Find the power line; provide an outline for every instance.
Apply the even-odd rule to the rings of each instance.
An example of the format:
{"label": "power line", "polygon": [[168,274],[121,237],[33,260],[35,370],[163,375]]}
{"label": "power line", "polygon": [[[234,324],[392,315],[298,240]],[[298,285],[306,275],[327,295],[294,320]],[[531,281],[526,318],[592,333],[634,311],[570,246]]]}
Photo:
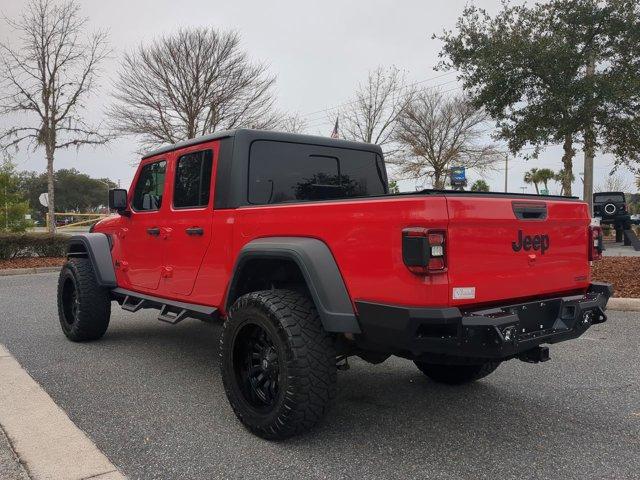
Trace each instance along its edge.
{"label": "power line", "polygon": [[[307,124],[307,128],[316,128],[321,126],[328,125],[334,121],[330,118],[326,117],[327,118],[316,118],[311,120],[309,124]],[[422,92],[428,88],[433,89],[452,83],[457,82],[457,79],[456,79],[442,83],[417,90]],[[342,107],[337,105],[336,107],[332,107],[325,110],[328,113],[336,110]],[[461,89],[461,87],[457,87],[454,89],[447,90],[441,93],[447,93],[457,89]],[[344,106],[358,102],[354,101],[347,104],[341,104]],[[411,92],[407,92],[404,96],[408,96]]]}
{"label": "power line", "polygon": [[[452,74],[456,72],[449,71],[436,76],[425,79],[406,85],[402,85],[395,89],[391,90],[393,92],[401,90],[410,88],[417,85],[441,78]],[[355,103],[356,103],[356,100],[350,100],[334,106],[314,111],[301,114],[301,116],[306,117],[312,116],[316,114],[321,113],[332,110]]]}
{"label": "power line", "polygon": [[[332,119],[328,118],[312,118],[320,114],[331,112],[343,107],[357,103],[357,100],[352,100],[333,106],[299,115],[304,118],[311,118],[310,124],[307,124],[307,128],[318,128],[326,125],[330,125]],[[539,159],[535,159],[527,160],[514,157],[509,160],[510,165],[516,164],[522,166],[530,165],[535,162],[536,166],[556,166],[562,159],[551,160],[551,164],[546,164],[549,162],[543,162]],[[455,72],[446,72],[439,75],[401,86],[390,91],[394,92],[411,89],[409,88],[453,74]],[[435,89],[458,81],[456,78],[436,85],[428,86],[418,90],[423,91],[429,88]],[[440,92],[444,94],[463,89],[460,85]],[[609,169],[615,167],[612,163],[611,165],[596,165],[595,169]],[[492,127],[477,132],[481,134],[496,131],[497,127]],[[537,148],[532,146],[520,149],[520,152],[525,151],[531,151]],[[407,91],[406,95],[411,93]]]}
{"label": "power line", "polygon": [[[307,128],[317,128],[322,126],[329,125],[333,120],[329,118],[319,118],[315,119],[312,119],[308,125],[307,123]],[[435,89],[439,87],[453,83],[459,81],[456,79],[419,89],[418,91],[424,91],[428,88],[431,89]],[[357,102],[357,100],[345,103],[319,111],[317,112],[327,112],[334,111],[340,108]],[[445,94],[457,90],[462,90],[462,86],[456,86],[455,88],[449,89],[439,93]],[[416,82],[408,86],[393,90],[392,91],[402,90],[408,88],[413,85],[426,82],[428,79],[420,82]],[[408,92],[404,95],[408,96],[411,92]],[[489,131],[489,129],[485,131]]]}
{"label": "power line", "polygon": [[[359,100],[350,100],[333,106],[311,112],[300,114],[301,117],[306,118],[311,118],[320,114],[329,112],[357,103]],[[454,72],[446,72],[446,73],[408,84],[391,90],[391,92],[395,92],[403,90],[407,90],[415,86],[453,74]],[[432,86],[429,88],[436,88],[459,81],[456,79]]]}

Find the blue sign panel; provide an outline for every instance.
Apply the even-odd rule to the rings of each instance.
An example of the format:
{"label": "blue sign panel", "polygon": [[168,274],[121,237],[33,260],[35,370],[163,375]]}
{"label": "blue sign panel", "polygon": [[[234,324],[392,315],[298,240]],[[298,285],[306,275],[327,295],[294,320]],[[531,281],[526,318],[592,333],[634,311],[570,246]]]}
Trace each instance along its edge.
{"label": "blue sign panel", "polygon": [[451,180],[452,184],[455,183],[463,183],[467,180],[466,179],[465,167],[453,167],[451,170]]}

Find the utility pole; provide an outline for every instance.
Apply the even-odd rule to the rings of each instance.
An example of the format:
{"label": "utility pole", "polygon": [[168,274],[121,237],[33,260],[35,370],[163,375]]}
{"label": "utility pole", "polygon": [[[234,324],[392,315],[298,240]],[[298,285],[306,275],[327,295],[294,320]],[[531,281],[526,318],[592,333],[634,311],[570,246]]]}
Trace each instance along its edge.
{"label": "utility pole", "polygon": [[[584,132],[584,173],[583,200],[588,204],[589,210],[589,214],[592,215],[593,209],[592,201],[593,199],[593,171],[595,151],[596,136],[593,123],[594,121],[592,112],[589,111],[590,118]],[[595,54],[592,52],[589,57],[585,75],[587,79],[595,75]]]}
{"label": "utility pole", "polygon": [[110,195],[109,194],[111,187],[108,181],[99,180],[98,178],[98,181],[107,187],[107,202],[105,206],[108,208],[109,203],[109,199]]}
{"label": "utility pole", "polygon": [[504,187],[504,192],[507,193],[508,189],[508,155],[509,154],[505,153],[505,168]]}
{"label": "utility pole", "polygon": [[5,184],[4,188],[5,202],[5,228],[8,233],[9,230],[9,217],[8,198],[7,187]]}

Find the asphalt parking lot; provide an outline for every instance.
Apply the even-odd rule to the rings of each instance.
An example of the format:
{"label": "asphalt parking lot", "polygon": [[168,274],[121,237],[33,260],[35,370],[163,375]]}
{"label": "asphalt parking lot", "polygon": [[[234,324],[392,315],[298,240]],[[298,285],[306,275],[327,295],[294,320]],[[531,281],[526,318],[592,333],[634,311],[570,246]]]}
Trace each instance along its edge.
{"label": "asphalt parking lot", "polygon": [[591,328],[581,339],[551,347],[551,361],[537,366],[511,360],[483,381],[464,387],[443,387],[430,382],[408,361],[393,358],[378,366],[352,360],[350,370],[339,373],[339,400],[322,425],[311,433],[283,443],[269,443],[247,433],[236,420],[226,400],[218,371],[218,326],[190,320],[173,327],[156,321],[153,311],[128,314],[114,304],[111,325],[103,341],[80,345],[67,341],[59,329],[55,304],[56,273],[0,278],[0,341],[122,472],[132,479],[250,478],[443,478],[546,478],[607,479],[640,478],[640,313],[611,312],[608,323]]}

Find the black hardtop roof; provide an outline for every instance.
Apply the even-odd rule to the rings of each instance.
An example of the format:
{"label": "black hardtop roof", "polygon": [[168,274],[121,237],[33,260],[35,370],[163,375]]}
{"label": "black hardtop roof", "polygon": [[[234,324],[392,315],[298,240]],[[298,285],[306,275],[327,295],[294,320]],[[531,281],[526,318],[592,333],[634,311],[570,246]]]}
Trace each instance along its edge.
{"label": "black hardtop roof", "polygon": [[620,195],[624,196],[625,194],[624,192],[618,191],[604,191],[600,192],[594,192],[594,196],[615,195]]}
{"label": "black hardtop roof", "polygon": [[234,137],[236,142],[240,141],[250,143],[257,140],[268,140],[285,142],[309,144],[330,147],[371,151],[383,155],[380,146],[373,144],[336,139],[328,137],[299,134],[265,130],[243,129],[236,129],[217,132],[162,147],[144,154],[142,158],[144,159],[183,148],[219,139]]}

